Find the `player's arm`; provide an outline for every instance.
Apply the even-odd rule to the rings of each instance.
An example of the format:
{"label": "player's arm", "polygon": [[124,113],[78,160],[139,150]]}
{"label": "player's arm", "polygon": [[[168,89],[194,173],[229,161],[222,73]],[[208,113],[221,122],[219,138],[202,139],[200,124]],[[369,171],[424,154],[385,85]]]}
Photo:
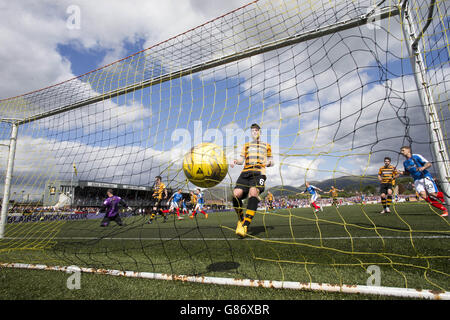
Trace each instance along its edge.
{"label": "player's arm", "polygon": [[410,175],[409,171],[405,170],[407,169],[405,167],[404,170],[398,170],[398,174],[400,175],[404,175],[408,176]]}
{"label": "player's arm", "polygon": [[267,160],[266,167],[271,167],[275,165],[272,153],[272,149],[270,144],[267,144]]}
{"label": "player's arm", "polygon": [[165,187],[163,193],[164,191],[164,199],[167,199],[168,195],[168,193],[166,188]]}
{"label": "player's arm", "polygon": [[422,172],[423,171],[428,169],[433,165],[429,162],[426,162],[423,166],[418,168],[418,170]]}
{"label": "player's arm", "polygon": [[246,148],[245,144],[238,159],[234,159],[230,166],[232,168],[236,165],[240,165],[244,164],[245,160]]}
{"label": "player's arm", "polygon": [[381,173],[382,174],[381,168],[378,173],[378,179],[381,183],[382,179]]}
{"label": "player's arm", "polygon": [[393,178],[394,179],[398,178],[400,175],[400,171],[398,171],[396,167],[394,167]]}
{"label": "player's arm", "polygon": [[125,207],[128,207],[127,203],[121,198],[120,197],[119,205],[121,205]]}
{"label": "player's arm", "polygon": [[128,211],[131,211],[132,209],[133,208],[129,207],[127,203],[121,198],[119,202],[119,205],[123,205],[121,206],[126,207]]}
{"label": "player's arm", "polygon": [[266,165],[266,167],[270,167],[274,166],[274,162],[273,157],[268,157]]}
{"label": "player's arm", "polygon": [[102,205],[98,211],[97,214],[100,213],[105,213],[107,208],[106,201],[104,201]]}
{"label": "player's arm", "polygon": [[242,155],[237,159],[234,159],[232,163],[230,165],[231,169],[232,168],[236,165],[242,165],[244,163],[245,159]]}

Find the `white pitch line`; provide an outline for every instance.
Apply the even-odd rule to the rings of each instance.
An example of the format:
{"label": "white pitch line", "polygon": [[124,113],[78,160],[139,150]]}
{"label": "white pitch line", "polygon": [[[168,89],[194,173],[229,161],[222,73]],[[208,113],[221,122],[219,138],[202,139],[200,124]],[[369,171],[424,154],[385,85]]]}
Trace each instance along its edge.
{"label": "white pitch line", "polygon": [[366,236],[344,237],[321,237],[323,238],[314,237],[292,238],[293,237],[273,238],[248,238],[244,239],[236,238],[191,238],[175,237],[169,238],[143,237],[139,238],[135,237],[123,238],[115,238],[109,237],[105,238],[97,237],[57,237],[48,239],[44,237],[32,237],[28,238],[22,237],[4,237],[5,240],[35,240],[39,239],[52,240],[107,240],[140,241],[144,240],[145,241],[192,241],[240,241],[244,240],[259,241],[285,241],[314,240],[340,240],[363,239],[434,239],[449,239],[450,236],[441,235],[439,236],[386,236],[382,237],[376,236]]}

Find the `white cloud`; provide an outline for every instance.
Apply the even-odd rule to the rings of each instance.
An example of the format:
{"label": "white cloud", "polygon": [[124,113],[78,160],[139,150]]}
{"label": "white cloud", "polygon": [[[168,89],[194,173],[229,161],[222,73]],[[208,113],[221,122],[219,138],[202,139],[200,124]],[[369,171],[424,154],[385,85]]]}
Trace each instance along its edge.
{"label": "white cloud", "polygon": [[224,13],[246,2],[237,0],[230,2],[215,1],[213,6],[210,1],[170,1],[142,0],[122,1],[118,0],[78,1],[74,4],[80,8],[80,29],[67,29],[67,20],[70,15],[66,10],[69,6],[74,5],[73,1],[67,0],[54,2],[49,0],[38,2],[26,0],[2,3],[0,14],[0,44],[0,58],[3,76],[0,85],[1,98],[11,97],[67,80],[74,77],[71,71],[71,62],[62,57],[56,48],[60,44],[69,44],[78,50],[107,50],[107,54],[102,62],[109,63],[116,59],[124,58],[126,41],[133,43],[139,39],[145,39],[144,47],[149,47],[203,23],[208,19],[213,19],[218,12]]}

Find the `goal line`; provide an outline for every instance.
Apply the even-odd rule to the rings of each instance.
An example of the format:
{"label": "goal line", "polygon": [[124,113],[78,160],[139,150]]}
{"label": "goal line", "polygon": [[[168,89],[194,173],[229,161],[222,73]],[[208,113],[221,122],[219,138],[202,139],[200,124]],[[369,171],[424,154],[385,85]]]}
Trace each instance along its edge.
{"label": "goal line", "polygon": [[50,266],[39,264],[5,263],[0,263],[0,268],[10,268],[36,270],[55,271],[61,271],[71,273],[75,272],[116,276],[156,280],[180,281],[185,282],[236,286],[281,289],[316,291],[335,293],[347,293],[411,298],[437,300],[450,300],[450,292],[440,292],[433,290],[428,290],[390,287],[355,285],[343,285],[319,283],[310,283],[287,281],[259,280],[198,276],[176,275],[159,273],[145,272],[125,271],[105,269],[88,268],[73,266]]}

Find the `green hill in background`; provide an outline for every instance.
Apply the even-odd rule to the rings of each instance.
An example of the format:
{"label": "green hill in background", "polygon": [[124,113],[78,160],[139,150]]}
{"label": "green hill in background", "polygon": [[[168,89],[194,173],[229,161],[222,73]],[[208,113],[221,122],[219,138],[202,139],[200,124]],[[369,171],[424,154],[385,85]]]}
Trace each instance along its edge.
{"label": "green hill in background", "polygon": [[[329,191],[332,186],[345,190],[345,194],[348,195],[362,192],[368,194],[378,194],[379,185],[380,185],[376,175],[369,175],[367,176],[346,176],[319,181],[309,181],[309,183],[325,191]],[[303,192],[305,189],[304,183],[300,186],[280,185],[268,188],[266,187],[265,192],[261,195],[264,197],[269,190],[275,197],[285,197],[294,196],[299,193]],[[229,186],[225,187],[216,187],[204,190],[205,198],[213,200],[225,199],[231,201],[232,194]],[[396,179],[401,193],[409,194],[414,192],[410,189],[409,185],[412,180],[409,178],[402,178]]]}

